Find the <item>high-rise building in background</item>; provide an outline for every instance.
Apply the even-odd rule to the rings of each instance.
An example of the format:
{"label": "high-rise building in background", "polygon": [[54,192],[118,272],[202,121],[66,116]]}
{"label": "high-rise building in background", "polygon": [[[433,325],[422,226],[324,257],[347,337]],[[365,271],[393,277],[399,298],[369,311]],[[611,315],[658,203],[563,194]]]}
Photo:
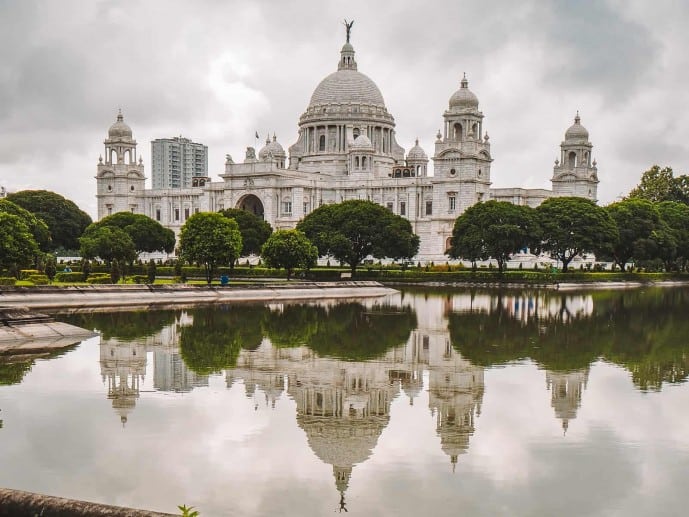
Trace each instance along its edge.
{"label": "high-rise building in background", "polygon": [[193,142],[189,139],[180,136],[175,138],[158,139],[151,141],[152,159],[152,185],[153,189],[176,188],[187,188],[192,186],[192,177],[208,177],[208,147],[202,144]]}

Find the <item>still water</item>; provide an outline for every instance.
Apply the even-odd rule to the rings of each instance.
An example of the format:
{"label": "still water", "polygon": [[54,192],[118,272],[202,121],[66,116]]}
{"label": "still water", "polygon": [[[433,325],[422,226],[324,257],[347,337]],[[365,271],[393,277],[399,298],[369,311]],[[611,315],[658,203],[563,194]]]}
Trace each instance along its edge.
{"label": "still water", "polygon": [[384,298],[313,304],[234,305],[161,311],[60,314],[56,318],[99,331],[101,335],[51,357],[2,359],[0,363],[0,486],[87,500],[173,512],[180,503],[197,507],[202,515],[328,515],[340,512],[365,516],[406,515],[686,515],[689,499],[686,476],[689,466],[689,290],[681,288],[563,293],[543,291],[407,291]]}

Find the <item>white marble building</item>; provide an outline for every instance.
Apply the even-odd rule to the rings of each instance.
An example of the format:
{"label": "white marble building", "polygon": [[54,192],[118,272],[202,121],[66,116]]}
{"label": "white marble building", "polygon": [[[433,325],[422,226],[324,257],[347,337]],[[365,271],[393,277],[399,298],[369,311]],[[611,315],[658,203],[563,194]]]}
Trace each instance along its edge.
{"label": "white marble building", "polygon": [[313,92],[309,105],[299,119],[297,140],[287,153],[274,135],[257,154],[250,146],[242,163],[236,163],[228,154],[220,181],[195,177],[191,188],[163,189],[146,189],[143,163],[136,155],[136,143],[121,114],[110,128],[105,144],[105,159],[100,159],[97,168],[98,218],[120,211],[140,213],[157,220],[177,233],[188,217],[199,211],[215,211],[226,208],[243,208],[263,217],[274,229],[292,228],[306,215],[321,205],[352,199],[371,200],[408,219],[421,242],[417,261],[445,261],[454,220],[471,205],[484,200],[495,199],[533,206],[552,196],[574,195],[596,200],[598,179],[587,131],[581,124],[578,113],[573,124],[567,131],[551,177],[553,190],[512,188],[491,189],[491,153],[489,139],[476,95],[469,90],[466,77],[461,81],[459,89],[450,96],[447,110],[443,114],[443,129],[438,132],[433,157],[433,175],[429,175],[429,158],[418,142],[406,153],[396,140],[395,119],[386,108],[382,94],[374,82],[358,70],[354,48],[348,41],[341,49],[337,70],[323,79]]}

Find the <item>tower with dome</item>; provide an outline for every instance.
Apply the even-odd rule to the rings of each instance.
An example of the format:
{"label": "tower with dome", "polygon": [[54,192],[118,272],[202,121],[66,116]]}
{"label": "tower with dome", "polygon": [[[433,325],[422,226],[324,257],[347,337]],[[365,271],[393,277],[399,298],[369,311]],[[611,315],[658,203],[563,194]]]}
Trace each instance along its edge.
{"label": "tower with dome", "polygon": [[337,69],[318,83],[305,110],[299,118],[297,139],[286,151],[275,133],[258,152],[249,146],[241,163],[227,154],[221,181],[200,181],[187,188],[169,189],[144,189],[143,161],[136,162],[136,143],[120,112],[105,141],[105,161],[99,160],[97,176],[98,218],[124,210],[145,214],[178,233],[185,221],[196,212],[238,208],[250,211],[263,218],[275,229],[293,229],[300,220],[321,205],[356,199],[376,202],[410,221],[413,230],[420,238],[418,261],[445,261],[455,219],[475,203],[491,199],[536,206],[549,197],[571,195],[596,199],[598,178],[596,164],[591,155],[592,146],[577,114],[574,125],[567,130],[552,176],[553,189],[491,188],[491,166],[493,159],[478,98],[470,89],[466,75],[460,82],[459,89],[451,94],[436,138],[433,156],[433,175],[429,170],[429,157],[417,140],[407,154],[397,140],[395,119],[386,106],[382,93],[373,80],[359,70],[354,48],[350,41],[351,24],[347,24],[347,40],[340,50]]}

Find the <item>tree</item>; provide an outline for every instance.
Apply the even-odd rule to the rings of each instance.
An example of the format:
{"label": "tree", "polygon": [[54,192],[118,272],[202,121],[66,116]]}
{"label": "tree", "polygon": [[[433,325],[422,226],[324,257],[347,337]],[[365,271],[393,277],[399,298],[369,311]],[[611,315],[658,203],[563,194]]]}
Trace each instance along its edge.
{"label": "tree", "polygon": [[672,168],[668,167],[661,168],[657,165],[653,165],[651,168],[643,173],[640,183],[629,194],[629,198],[639,198],[654,202],[670,201],[681,202],[689,205],[689,177],[685,175],[675,177]]}
{"label": "tree", "polygon": [[252,254],[260,255],[262,246],[270,236],[273,230],[269,224],[261,218],[248,211],[240,209],[226,209],[219,212],[224,216],[233,219],[237,222],[242,238],[243,245],[241,253],[241,256],[246,256]]}
{"label": "tree", "polygon": [[191,216],[181,228],[179,249],[180,257],[187,262],[195,262],[204,265],[207,283],[210,284],[215,270],[218,265],[231,264],[240,256],[242,245],[242,238],[236,221],[225,217],[219,213],[198,213]]}
{"label": "tree", "polygon": [[12,202],[5,198],[0,200],[0,212],[8,213],[17,216],[26,224],[39,247],[41,251],[47,251],[51,249],[51,241],[50,232],[45,222],[27,210]]}
{"label": "tree", "polygon": [[49,279],[52,282],[56,274],[57,270],[55,257],[48,255],[46,259],[46,262],[44,270],[45,274]]}
{"label": "tree", "polygon": [[92,221],[89,215],[79,209],[76,204],[56,193],[43,190],[26,190],[7,195],[7,199],[27,210],[43,220],[48,227],[52,241],[50,245],[50,251],[61,247],[70,250],[80,249],[79,238]]}
{"label": "tree", "polygon": [[121,277],[121,271],[120,266],[118,260],[114,259],[111,261],[110,277],[113,284],[117,284],[119,281]]}
{"label": "tree", "polygon": [[30,266],[33,262],[34,258],[39,252],[38,246],[26,223],[20,217],[4,212],[0,212],[0,270],[5,269],[10,269],[16,271],[22,268]]}
{"label": "tree", "polygon": [[627,263],[633,258],[637,261],[660,257],[660,247],[664,246],[670,255],[674,255],[675,245],[668,225],[663,221],[657,208],[652,202],[641,198],[630,198],[608,205],[605,209],[615,222],[619,233],[619,238],[612,248],[612,257],[616,264],[624,271]]}
{"label": "tree", "polygon": [[542,232],[542,242],[540,247],[562,262],[563,266],[563,272],[566,272],[569,264],[574,257],[585,252],[592,252],[598,254],[610,253],[614,244],[619,240],[619,234],[615,223],[605,209],[596,205],[592,200],[576,197],[557,197],[548,199],[536,208],[537,220]]}
{"label": "tree", "polygon": [[[682,203],[670,201],[664,201],[656,205],[661,218],[667,225],[676,245],[675,250],[661,249],[661,257],[664,261],[666,270],[672,270],[674,265],[681,271],[686,269],[689,258],[689,205]],[[674,254],[669,253],[674,250]]]}
{"label": "tree", "polygon": [[451,258],[465,258],[474,262],[478,259],[486,260],[492,258],[498,262],[498,270],[502,272],[510,255],[518,252],[523,248],[531,246],[538,236],[537,225],[534,210],[527,206],[520,206],[510,203],[491,200],[486,202],[473,205],[457,218],[453,229],[452,244],[447,253]]}
{"label": "tree", "polygon": [[358,265],[367,257],[399,259],[412,257],[417,253],[419,245],[419,237],[414,234],[408,220],[394,214],[389,210],[371,201],[351,200],[337,204],[323,205],[306,216],[297,226],[317,248],[321,255],[330,254],[342,263],[348,264],[354,274]]}
{"label": "tree", "polygon": [[307,269],[315,265],[318,258],[318,250],[307,238],[300,230],[278,230],[269,237],[263,246],[261,251],[261,255],[269,267],[280,268],[285,268],[287,273],[287,279],[290,279],[294,268],[302,268]]}
{"label": "tree", "polygon": [[149,284],[153,284],[155,280],[157,271],[156,262],[152,259],[150,259],[147,266],[147,276]]}
{"label": "tree", "polygon": [[164,227],[158,222],[142,214],[134,214],[130,212],[118,212],[118,213],[108,216],[93,224],[92,226],[119,228],[130,236],[134,244],[137,253],[147,252],[151,253],[157,251],[170,253],[174,250],[175,242],[175,236],[173,231]]}
{"label": "tree", "polygon": [[80,250],[81,255],[86,259],[92,259],[97,257],[110,263],[114,260],[118,260],[122,263],[127,262],[131,262],[136,259],[136,252],[134,243],[129,235],[119,228],[103,226],[91,225],[87,229],[83,236],[79,240],[81,245]]}

